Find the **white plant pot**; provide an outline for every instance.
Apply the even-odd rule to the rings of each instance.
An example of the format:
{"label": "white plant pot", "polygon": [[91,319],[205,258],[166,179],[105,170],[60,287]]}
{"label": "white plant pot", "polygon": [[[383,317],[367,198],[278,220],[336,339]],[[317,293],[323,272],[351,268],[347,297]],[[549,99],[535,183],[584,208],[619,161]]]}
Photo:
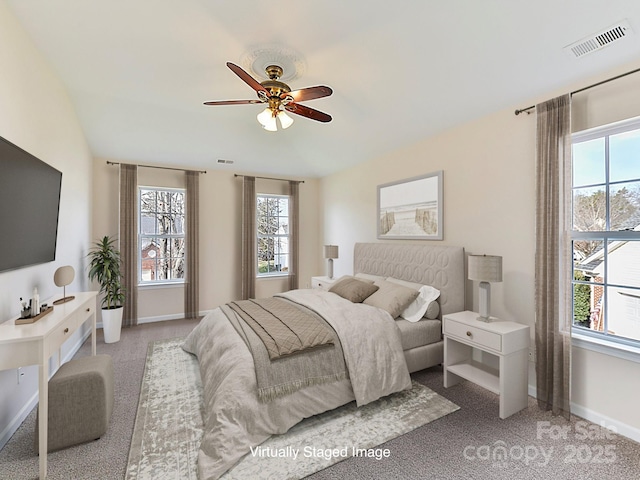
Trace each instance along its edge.
{"label": "white plant pot", "polygon": [[123,312],[123,307],[112,309],[102,309],[102,321],[105,343],[114,343],[120,340]]}

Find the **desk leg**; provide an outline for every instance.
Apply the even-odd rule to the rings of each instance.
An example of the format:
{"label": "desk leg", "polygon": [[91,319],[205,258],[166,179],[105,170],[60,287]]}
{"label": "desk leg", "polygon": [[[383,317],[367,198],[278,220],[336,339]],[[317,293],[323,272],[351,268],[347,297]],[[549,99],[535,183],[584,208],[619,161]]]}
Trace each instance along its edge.
{"label": "desk leg", "polygon": [[48,361],[46,358],[39,367],[39,463],[40,479],[43,480],[46,478],[47,468],[48,414]]}
{"label": "desk leg", "polygon": [[96,330],[97,316],[95,308],[92,317],[92,331],[91,335],[92,339],[92,355],[95,356],[96,354]]}

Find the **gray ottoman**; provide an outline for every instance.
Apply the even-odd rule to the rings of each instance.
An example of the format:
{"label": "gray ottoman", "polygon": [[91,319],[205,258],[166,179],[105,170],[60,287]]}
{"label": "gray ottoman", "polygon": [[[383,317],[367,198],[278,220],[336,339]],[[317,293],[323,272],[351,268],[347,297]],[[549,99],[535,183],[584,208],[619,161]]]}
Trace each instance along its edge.
{"label": "gray ottoman", "polygon": [[[47,448],[49,452],[85,442],[98,439],[106,432],[114,404],[113,371],[112,358],[107,355],[95,355],[72,360],[62,365],[49,382],[48,393],[48,441]],[[39,451],[38,420],[35,429],[35,450]]]}

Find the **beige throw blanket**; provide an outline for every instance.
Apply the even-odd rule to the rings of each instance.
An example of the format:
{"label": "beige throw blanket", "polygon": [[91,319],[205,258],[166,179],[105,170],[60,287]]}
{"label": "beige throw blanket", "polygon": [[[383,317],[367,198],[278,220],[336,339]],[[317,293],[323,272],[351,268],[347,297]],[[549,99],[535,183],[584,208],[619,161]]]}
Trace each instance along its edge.
{"label": "beige throw blanket", "polygon": [[279,298],[272,297],[260,299],[253,299],[231,302],[227,305],[232,309],[247,323],[260,338],[264,344],[271,360],[276,359],[312,348],[334,343],[331,329],[317,314],[306,308]]}
{"label": "beige throw blanket", "polygon": [[[347,370],[340,341],[334,330],[319,316],[310,311],[301,313],[315,315],[314,322],[320,323],[327,329],[326,342],[321,344],[324,348],[310,348],[306,350],[298,350],[297,354],[282,356],[275,359],[271,359],[266,345],[258,334],[260,329],[249,328],[246,318],[235,309],[232,304],[221,306],[222,311],[236,330],[251,352],[256,373],[257,391],[259,401],[265,403],[307,387],[348,378]],[[303,309],[304,307],[292,304],[283,299],[278,299],[284,306]]]}

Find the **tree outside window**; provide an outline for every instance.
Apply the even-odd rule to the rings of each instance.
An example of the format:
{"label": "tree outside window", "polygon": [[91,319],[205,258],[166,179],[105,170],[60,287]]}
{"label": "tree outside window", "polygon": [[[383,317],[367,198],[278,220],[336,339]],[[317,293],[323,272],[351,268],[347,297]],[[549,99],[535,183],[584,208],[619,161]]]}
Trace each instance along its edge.
{"label": "tree outside window", "polygon": [[184,230],[185,218],[185,193],[183,189],[168,189],[145,187],[139,187],[139,284],[174,282],[184,282],[185,257],[185,234]]}
{"label": "tree outside window", "polygon": [[256,213],[257,231],[257,268],[258,276],[265,276],[283,274],[288,273],[289,259],[289,214],[288,210],[289,200],[288,196],[276,195],[266,195],[258,194],[257,199]]}
{"label": "tree outside window", "polygon": [[572,170],[572,235],[574,276],[573,285],[574,326],[583,332],[623,343],[640,344],[640,118],[573,134]]}

